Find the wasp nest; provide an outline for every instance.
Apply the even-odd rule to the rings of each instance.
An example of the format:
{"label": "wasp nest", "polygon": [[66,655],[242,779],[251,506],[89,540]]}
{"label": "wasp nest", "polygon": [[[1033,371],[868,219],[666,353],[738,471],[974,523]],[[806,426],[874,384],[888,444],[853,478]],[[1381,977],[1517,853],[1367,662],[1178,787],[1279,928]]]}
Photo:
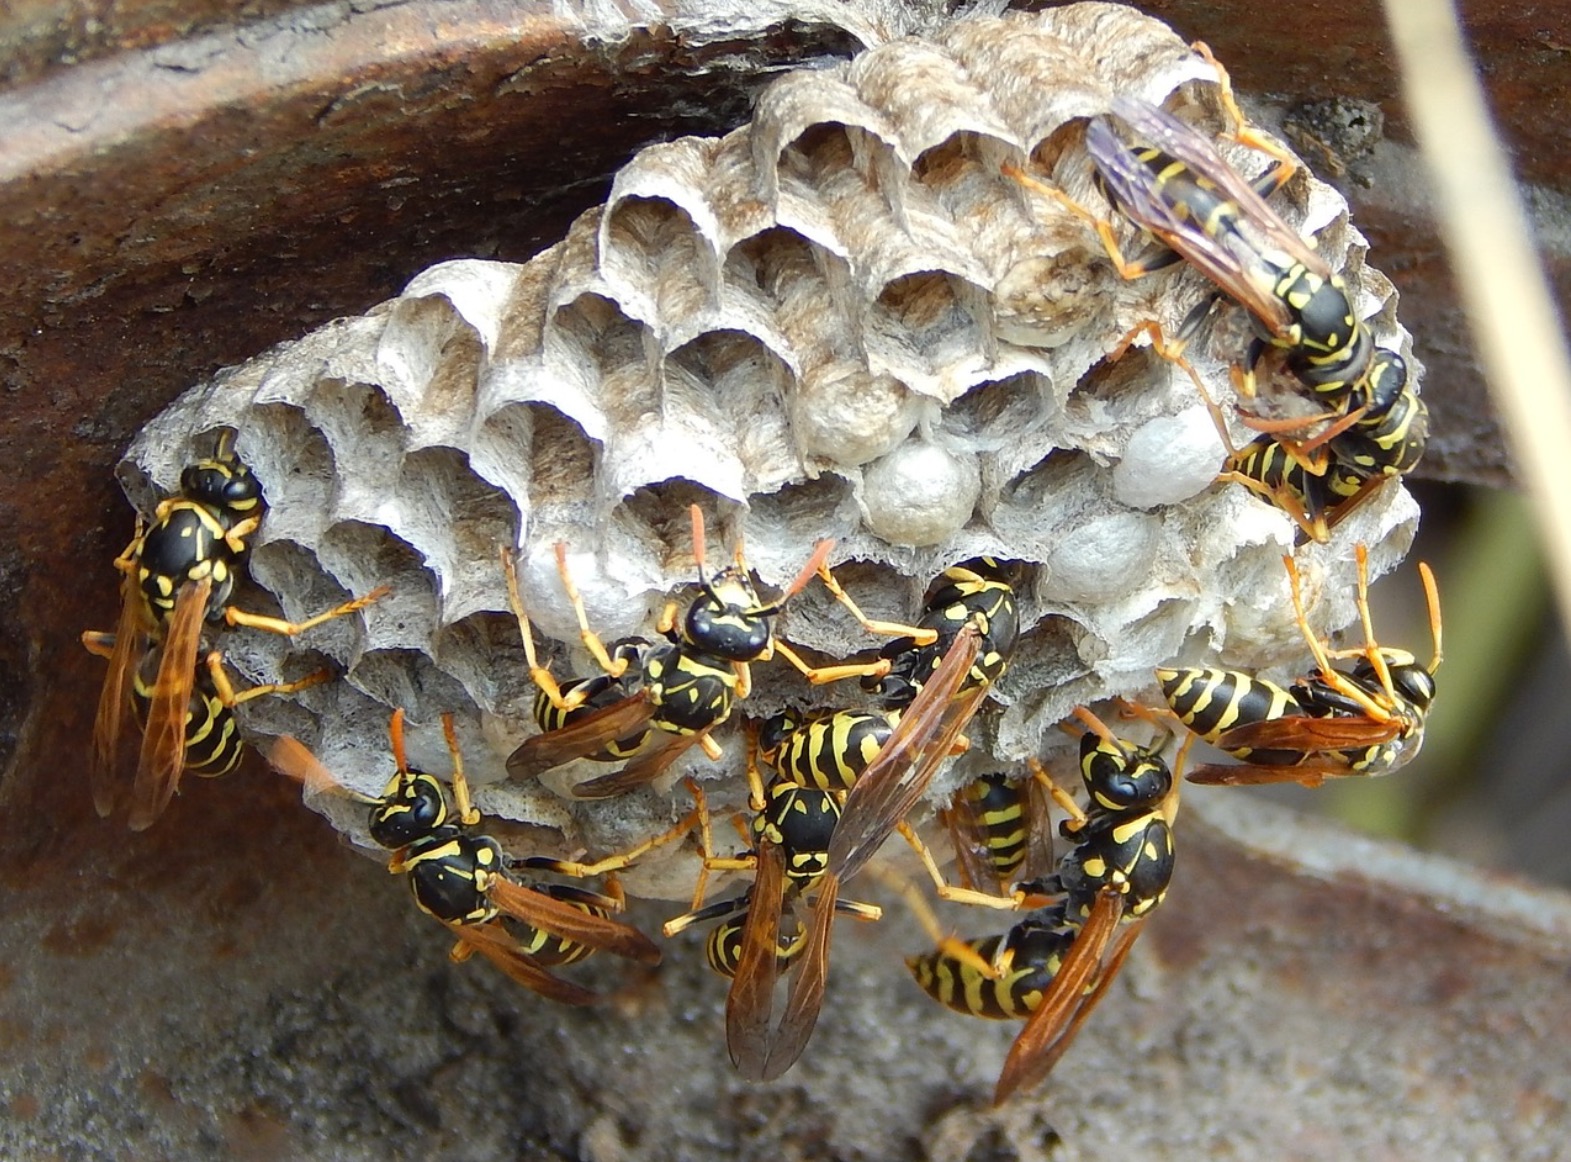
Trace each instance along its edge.
{"label": "wasp nest", "polygon": [[[785,74],[763,93],[751,123],[721,138],[689,138],[646,148],[617,175],[607,203],[580,216],[563,241],[524,265],[463,259],[425,270],[396,298],[219,374],[157,419],[129,451],[122,476],[144,507],[218,427],[232,427],[270,502],[250,571],[292,617],[389,583],[394,593],[364,613],[293,642],[247,631],[225,637],[234,666],[254,680],[301,673],[330,655],[343,681],[244,707],[252,731],[300,735],[350,788],[374,794],[388,777],[387,712],[407,708],[416,762],[445,772],[438,715],[456,711],[480,806],[513,844],[545,851],[615,849],[666,825],[686,804],[668,785],[605,802],[575,802],[565,791],[582,769],[526,784],[505,781],[503,757],[533,729],[529,680],[498,560],[498,545],[518,546],[524,597],[557,675],[592,673],[555,568],[554,545],[564,542],[592,624],[606,640],[651,632],[654,612],[695,580],[686,505],[709,512],[712,567],[740,540],[766,594],[794,576],[821,537],[837,540],[831,561],[870,614],[911,620],[927,582],[948,564],[985,553],[1025,563],[1021,641],[1012,667],[971,732],[981,745],[933,790],[940,797],[976,769],[1063,747],[1054,725],[1076,704],[1118,695],[1152,698],[1154,665],[1211,661],[1254,669],[1305,664],[1280,561],[1295,539],[1290,520],[1239,486],[1213,483],[1225,452],[1189,379],[1145,348],[1109,362],[1116,341],[1142,320],[1174,328],[1213,288],[1187,267],[1124,282],[1083,220],[1000,172],[1018,164],[1098,206],[1081,142],[1085,119],[1108,111],[1115,93],[1189,106],[1186,116],[1221,130],[1215,71],[1163,25],[1121,6],[1086,3],[1035,14],[957,21],[934,38],[889,41],[834,69]],[[1352,544],[1367,541],[1376,573],[1407,550],[1417,510],[1400,485],[1390,483],[1340,527],[1334,544],[1299,553],[1320,628],[1352,619]],[[1364,265],[1365,245],[1338,194],[1304,174],[1275,200],[1347,280],[1379,344],[1410,355],[1388,280]],[[877,646],[815,584],[779,620],[785,639],[836,657]],[[795,704],[854,704],[858,690],[808,687],[782,663],[756,667],[752,715]],[[741,743],[730,725],[719,765],[694,750],[671,771],[712,779],[722,804],[736,804]],[[1218,331],[1188,350],[1216,397],[1229,398],[1227,366],[1243,349]],[[641,890],[683,896],[691,879],[655,870]],[[318,805],[359,836],[364,809],[332,800]],[[1248,174],[1263,168],[1261,157],[1224,141],[1219,147]]]}

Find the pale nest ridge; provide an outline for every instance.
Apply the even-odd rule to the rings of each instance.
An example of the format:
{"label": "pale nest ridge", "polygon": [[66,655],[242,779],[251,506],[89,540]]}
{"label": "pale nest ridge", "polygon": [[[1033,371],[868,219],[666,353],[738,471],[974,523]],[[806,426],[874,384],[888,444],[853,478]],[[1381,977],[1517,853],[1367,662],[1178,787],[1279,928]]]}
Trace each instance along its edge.
{"label": "pale nest ridge", "polygon": [[[421,272],[397,298],[282,345],[191,390],[142,433],[122,464],[127,490],[146,511],[217,428],[231,426],[270,503],[250,571],[292,617],[389,583],[390,598],[292,643],[252,631],[224,635],[236,668],[257,681],[332,657],[344,680],[244,708],[252,732],[299,735],[349,787],[375,794],[388,777],[387,712],[403,705],[413,721],[412,758],[445,773],[437,717],[454,711],[487,817],[540,827],[514,845],[609,850],[634,841],[685,808],[681,791],[580,804],[564,793],[585,771],[567,768],[537,785],[503,781],[505,754],[532,730],[530,685],[498,562],[498,545],[518,545],[525,600],[558,676],[591,672],[555,569],[554,544],[565,542],[594,627],[606,640],[652,631],[654,613],[695,578],[685,506],[695,500],[710,514],[710,565],[722,564],[739,536],[767,594],[792,578],[820,538],[833,537],[847,584],[872,615],[912,620],[927,582],[949,563],[986,553],[1028,565],[1015,663],[971,733],[980,745],[934,788],[939,797],[978,770],[1064,749],[1056,724],[1076,704],[1120,694],[1150,699],[1155,665],[1209,661],[1254,669],[1305,666],[1280,558],[1294,543],[1291,521],[1239,487],[1213,483],[1223,450],[1188,378],[1144,349],[1111,364],[1107,351],[1142,319],[1174,327],[1211,289],[1184,267],[1124,283],[1083,221],[1000,173],[1012,162],[1099,206],[1081,141],[1084,119],[1107,111],[1115,93],[1184,104],[1212,132],[1221,128],[1213,69],[1163,25],[1123,7],[1086,3],[1037,14],[957,21],[929,39],[893,39],[834,69],[788,73],[763,92],[751,123],[721,138],[688,138],[644,149],[616,177],[607,204],[581,215],[561,242],[523,265],[460,259]],[[1353,617],[1353,543],[1367,542],[1377,575],[1407,551],[1418,511],[1400,484],[1387,484],[1324,545],[1298,552],[1316,625],[1341,626]],[[1306,174],[1274,201],[1347,279],[1378,343],[1412,357],[1389,281],[1363,263],[1365,246],[1337,193]],[[834,656],[878,646],[814,585],[779,620],[784,638]],[[787,703],[857,704],[855,683],[811,691],[782,663],[768,663],[742,713],[766,714]],[[1242,352],[1218,331],[1189,348],[1214,395],[1229,399],[1226,362]],[[693,750],[672,769],[736,785],[740,744],[730,724],[721,765]],[[362,840],[364,808],[327,800],[316,805]],[[633,890],[684,895],[688,879],[660,883],[657,869]],[[1265,160],[1224,140],[1223,153],[1251,175]]]}

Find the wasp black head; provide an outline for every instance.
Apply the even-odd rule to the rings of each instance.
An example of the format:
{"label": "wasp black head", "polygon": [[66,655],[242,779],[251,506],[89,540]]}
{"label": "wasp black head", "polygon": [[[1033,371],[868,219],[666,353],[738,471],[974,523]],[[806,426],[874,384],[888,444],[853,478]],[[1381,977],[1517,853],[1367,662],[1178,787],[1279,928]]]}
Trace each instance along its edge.
{"label": "wasp black head", "polygon": [[[1437,691],[1435,679],[1431,672],[1406,651],[1385,649],[1384,654],[1393,689],[1398,699],[1422,715],[1430,709]],[[1377,690],[1381,688],[1378,676],[1371,662],[1366,658],[1360,658],[1351,675],[1355,682],[1367,689]]]}
{"label": "wasp black head", "polygon": [[729,566],[710,580],[701,581],[704,593],[689,606],[684,622],[685,640],[703,652],[732,661],[746,662],[756,660],[769,648],[772,632],[769,618],[778,611],[778,606],[761,606],[756,593],[744,572]]}
{"label": "wasp black head", "polygon": [[1382,417],[1392,409],[1408,387],[1408,370],[1404,359],[1398,353],[1383,349],[1377,349],[1370,361],[1369,369],[1353,402],[1354,406],[1367,406],[1369,417]]}
{"label": "wasp black head", "polygon": [[790,736],[800,729],[803,724],[802,716],[794,710],[787,709],[776,714],[767,719],[760,725],[757,737],[758,756],[766,765],[773,766],[775,757]]}
{"label": "wasp black head", "polygon": [[389,849],[398,849],[429,837],[443,827],[449,815],[446,794],[441,783],[431,776],[422,772],[411,770],[395,774],[384,790],[381,798],[371,811],[369,825],[370,834],[377,843]]}
{"label": "wasp black head", "polygon": [[1172,775],[1167,765],[1157,752],[1160,746],[1149,749],[1136,748],[1117,740],[1104,739],[1092,730],[1082,736],[1080,748],[1082,776],[1092,804],[1113,812],[1157,807],[1172,790]]}
{"label": "wasp black head", "polygon": [[262,486],[249,468],[233,457],[225,459],[207,459],[187,466],[182,472],[180,490],[184,497],[208,507],[223,516],[241,519],[256,511],[262,503]]}

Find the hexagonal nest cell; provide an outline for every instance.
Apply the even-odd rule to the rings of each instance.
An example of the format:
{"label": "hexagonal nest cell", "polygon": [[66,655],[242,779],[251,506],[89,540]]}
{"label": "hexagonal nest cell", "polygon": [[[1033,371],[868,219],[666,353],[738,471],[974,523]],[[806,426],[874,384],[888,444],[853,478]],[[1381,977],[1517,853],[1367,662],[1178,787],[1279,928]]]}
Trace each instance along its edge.
{"label": "hexagonal nest cell", "polygon": [[[245,630],[223,637],[234,667],[254,682],[296,675],[330,657],[341,680],[241,708],[251,734],[297,734],[349,788],[376,794],[388,777],[388,711],[406,708],[415,762],[447,771],[438,717],[454,711],[482,812],[529,826],[533,854],[610,850],[661,829],[687,809],[677,775],[704,780],[722,809],[741,805],[739,714],[717,733],[727,753],[717,764],[691,749],[653,789],[595,803],[573,800],[570,784],[606,767],[580,762],[540,781],[508,781],[502,760],[533,731],[532,690],[497,551],[516,547],[525,602],[557,675],[593,673],[554,564],[560,541],[601,637],[650,636],[661,605],[694,591],[687,504],[707,513],[713,567],[740,541],[766,595],[789,582],[822,538],[833,538],[836,572],[871,616],[913,620],[926,584],[948,565],[983,553],[1023,563],[1022,637],[1011,668],[970,730],[976,750],[932,788],[936,799],[985,766],[1066,753],[1058,724],[1074,706],[1118,695],[1153,700],[1153,666],[1214,661],[1255,669],[1305,666],[1281,565],[1296,530],[1283,514],[1238,486],[1215,482],[1223,448],[1188,377],[1142,348],[1110,362],[1117,340],[1143,320],[1175,328],[1214,288],[1187,266],[1124,282],[1083,220],[1001,171],[1011,162],[1098,206],[1083,127],[1120,93],[1167,105],[1215,137],[1225,128],[1214,69],[1161,24],[1118,5],[1084,3],[1036,14],[959,20],[932,39],[891,40],[836,68],[785,74],[762,94],[751,123],[719,139],[690,138],[646,148],[618,174],[606,205],[582,215],[563,241],[523,265],[460,259],[421,272],[398,298],[272,350],[191,390],[142,433],[122,463],[124,486],[143,511],[225,427],[265,487],[270,509],[255,540],[251,577],[293,616],[387,583],[390,597],[294,641]],[[1407,551],[1417,509],[1399,483],[1387,483],[1322,545],[1298,551],[1314,622],[1321,630],[1353,619],[1353,544],[1366,542],[1376,575]],[[1347,280],[1377,343],[1412,358],[1389,281],[1363,264],[1364,244],[1338,194],[1303,171],[1275,201]],[[779,618],[780,636],[815,656],[843,657],[879,647],[815,584]],[[814,689],[779,662],[758,666],[745,715],[858,701],[854,682]],[[1187,350],[1215,398],[1231,401],[1228,366],[1242,351],[1214,326]],[[633,892],[681,898],[691,890],[691,852],[662,873],[660,859],[628,882]],[[325,795],[317,806],[364,843],[363,809]],[[1247,175],[1265,166],[1260,155],[1221,138],[1217,147]]]}

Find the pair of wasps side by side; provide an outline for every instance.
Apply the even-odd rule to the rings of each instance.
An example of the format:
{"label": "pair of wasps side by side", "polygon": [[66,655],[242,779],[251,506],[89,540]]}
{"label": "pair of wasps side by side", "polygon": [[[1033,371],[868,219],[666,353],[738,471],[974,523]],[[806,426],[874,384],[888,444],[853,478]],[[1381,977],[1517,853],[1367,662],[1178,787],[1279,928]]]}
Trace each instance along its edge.
{"label": "pair of wasps side by side", "polygon": [[233,452],[233,432],[223,431],[212,456],[185,467],[177,494],[160,502],[148,527],[141,527],[114,565],[122,574],[122,609],[114,632],[86,631],[82,638],[85,648],[109,661],[96,715],[90,768],[93,800],[100,815],[110,815],[120,799],[119,749],[130,722],[142,723],[140,751],[129,799],[128,825],[137,830],[148,828],[168,806],[186,770],[209,777],[227,773],[237,765],[244,747],[232,713],[236,705],[264,694],[293,692],[329,679],[325,670],[292,682],[257,685],[237,693],[226,674],[220,651],[212,650],[199,660],[207,629],[242,625],[292,637],[324,622],[355,613],[387,593],[385,587],[300,622],[245,612],[230,604],[236,584],[243,577],[250,539],[259,528],[265,509],[261,483]]}
{"label": "pair of wasps side by side", "polygon": [[[1121,354],[1141,331],[1151,334],[1154,350],[1185,367],[1211,411],[1230,454],[1220,478],[1242,484],[1288,513],[1306,537],[1321,542],[1385,480],[1414,468],[1427,445],[1428,414],[1400,354],[1376,347],[1343,279],[1265,200],[1290,180],[1298,165],[1291,155],[1247,124],[1234,99],[1228,75],[1203,44],[1194,48],[1217,72],[1221,105],[1232,126],[1231,138],[1268,154],[1276,161],[1253,183],[1239,174],[1210,141],[1182,118],[1124,94],[1112,99],[1111,116],[1092,118],[1083,139],[1099,185],[1110,204],[1156,244],[1131,261],[1125,258],[1113,223],[1011,165],[1005,172],[1091,223],[1116,269],[1124,278],[1134,279],[1182,260],[1208,277],[1222,293],[1247,309],[1256,334],[1233,378],[1239,399],[1256,398],[1256,374],[1267,351],[1274,350],[1304,396],[1324,409],[1317,414],[1274,417],[1243,415],[1245,425],[1267,434],[1236,450],[1221,414],[1178,344],[1166,342],[1157,323],[1144,324],[1123,338],[1114,350]],[[1180,329],[1184,336],[1208,314],[1213,300],[1204,300]]]}

